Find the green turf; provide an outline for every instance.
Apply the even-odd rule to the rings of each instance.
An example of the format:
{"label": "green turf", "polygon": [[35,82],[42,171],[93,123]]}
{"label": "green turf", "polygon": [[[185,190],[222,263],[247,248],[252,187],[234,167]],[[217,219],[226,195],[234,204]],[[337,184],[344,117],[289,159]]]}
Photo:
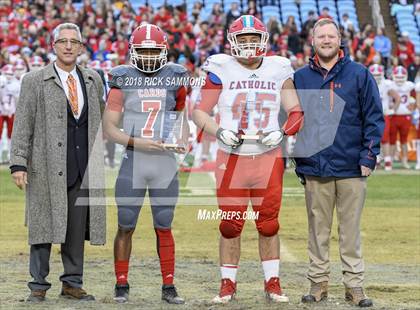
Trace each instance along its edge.
{"label": "green turf", "polygon": [[[420,289],[418,265],[420,261],[420,173],[395,171],[391,174],[378,173],[368,179],[368,195],[362,221],[363,252],[366,264],[366,273],[368,294],[373,298],[380,309],[413,309],[420,304],[418,293]],[[179,287],[191,304],[183,308],[209,309],[206,303],[217,291],[218,235],[218,221],[197,221],[198,209],[216,210],[214,194],[205,197],[198,194],[214,191],[212,178],[207,174],[180,174],[181,184],[186,184],[187,188],[181,188],[182,198],[194,198],[197,204],[178,204],[173,225],[176,248]],[[27,231],[24,225],[24,194],[13,185],[8,169],[0,168],[0,276],[7,281],[18,281],[0,291],[0,303],[5,303],[9,307],[26,307],[20,301],[26,293],[28,254]],[[302,186],[291,171],[284,176],[284,194],[280,218],[284,285],[293,304],[286,305],[285,309],[303,308],[298,302],[307,284],[304,276],[307,264],[307,220]],[[133,307],[142,306],[162,310],[155,288],[159,286],[160,279],[156,257],[155,238],[149,205],[145,205],[141,212],[133,243],[131,278],[142,288],[133,289]],[[109,296],[114,279],[112,268],[112,242],[117,226],[116,209],[112,195],[117,170],[107,174],[109,205],[107,209],[107,244],[102,247],[86,246],[86,282],[99,299],[97,304],[89,305],[89,309],[116,307]],[[241,283],[240,303],[233,309],[250,309],[267,307],[259,296],[261,287],[257,237],[254,223],[247,220],[242,239],[241,271],[238,278]],[[331,239],[332,283],[330,291],[333,298],[327,303],[313,309],[352,309],[343,304],[340,280],[337,227],[335,220]],[[59,284],[57,279],[60,271],[59,245],[55,245],[53,249],[51,278],[56,291]],[[64,303],[51,296],[47,309],[74,307]],[[190,278],[199,281],[198,285],[190,286]],[[17,294],[15,298],[10,298],[10,290]],[[152,286],[146,288],[144,283]],[[200,205],[204,201],[206,206]]]}
{"label": "green turf", "polygon": [[[375,263],[414,263],[420,261],[420,239],[419,174],[403,175],[393,174],[391,175],[376,175],[370,178],[368,184],[368,195],[362,221],[362,233],[365,257],[367,261]],[[187,257],[217,257],[218,221],[197,221],[198,208],[215,210],[217,206],[178,205],[173,226],[179,255]],[[23,225],[24,219],[24,193],[15,187],[7,170],[3,169],[0,172],[0,239],[5,246],[0,247],[0,256],[12,256],[27,252],[26,229]],[[281,237],[289,252],[299,261],[306,261],[307,222],[302,187],[293,173],[287,172],[284,179],[285,193],[281,213]],[[150,207],[147,205],[142,209],[135,237],[139,245],[133,249],[140,255],[155,256],[154,248],[155,238],[152,226]],[[104,251],[112,251],[112,241],[116,228],[116,211],[112,197],[113,189],[108,189],[108,201],[112,204],[107,208],[108,212],[107,234],[108,244],[104,247],[87,247],[94,255],[103,256]],[[243,237],[247,245],[242,247],[242,258],[257,258],[257,237],[255,232],[254,223],[251,221],[246,223]],[[196,187],[212,189],[212,179],[206,174],[191,174],[187,183],[191,187],[182,189],[182,195],[190,195],[190,189]],[[331,255],[333,260],[338,260],[336,221],[334,224],[331,245]],[[108,175],[109,184],[115,183],[116,170]],[[194,197],[198,201],[212,201],[212,197]],[[187,174],[180,177],[185,179]]]}

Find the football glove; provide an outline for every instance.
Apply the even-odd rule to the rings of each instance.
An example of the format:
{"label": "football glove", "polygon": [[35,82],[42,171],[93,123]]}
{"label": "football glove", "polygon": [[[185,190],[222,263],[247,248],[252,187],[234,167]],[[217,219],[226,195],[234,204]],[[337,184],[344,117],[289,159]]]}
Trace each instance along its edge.
{"label": "football glove", "polygon": [[269,147],[274,147],[280,144],[284,136],[284,135],[283,131],[279,130],[278,130],[270,133],[265,137],[261,140],[261,143]]}
{"label": "football glove", "polygon": [[237,136],[233,131],[221,128],[220,127],[217,131],[216,136],[221,142],[230,147],[232,147],[234,148],[240,145],[240,140]]}

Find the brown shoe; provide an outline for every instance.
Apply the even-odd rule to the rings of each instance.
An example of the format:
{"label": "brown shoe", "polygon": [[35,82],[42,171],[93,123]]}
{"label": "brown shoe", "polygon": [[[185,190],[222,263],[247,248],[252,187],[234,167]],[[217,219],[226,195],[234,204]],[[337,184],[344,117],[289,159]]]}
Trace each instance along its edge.
{"label": "brown shoe", "polygon": [[32,302],[36,303],[37,302],[41,302],[45,301],[46,290],[32,290],[31,293],[26,300],[28,302]]}
{"label": "brown shoe", "polygon": [[348,288],[346,286],[345,297],[346,301],[349,301],[355,305],[356,305],[360,307],[369,307],[373,306],[373,303],[371,299],[370,299],[365,295],[362,287],[358,287]]}
{"label": "brown shoe", "polygon": [[319,302],[327,298],[328,294],[328,281],[325,281],[317,283],[311,281],[311,285],[310,290],[308,294],[303,296],[301,300],[303,304],[304,303],[308,303]]}
{"label": "brown shoe", "polygon": [[94,301],[95,299],[93,295],[90,295],[86,293],[86,291],[81,288],[73,287],[72,287],[65,283],[63,283],[61,294],[61,297],[85,301]]}

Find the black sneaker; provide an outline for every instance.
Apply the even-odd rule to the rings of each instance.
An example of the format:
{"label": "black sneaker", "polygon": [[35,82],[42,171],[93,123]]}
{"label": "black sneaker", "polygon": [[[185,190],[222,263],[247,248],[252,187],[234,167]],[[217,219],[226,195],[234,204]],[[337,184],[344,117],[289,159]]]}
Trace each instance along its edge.
{"label": "black sneaker", "polygon": [[129,284],[121,285],[117,285],[116,283],[115,288],[115,295],[114,300],[119,303],[124,303],[128,301],[129,291]]}
{"label": "black sneaker", "polygon": [[178,296],[176,289],[174,285],[162,285],[162,299],[170,304],[183,304],[185,303],[184,299]]}

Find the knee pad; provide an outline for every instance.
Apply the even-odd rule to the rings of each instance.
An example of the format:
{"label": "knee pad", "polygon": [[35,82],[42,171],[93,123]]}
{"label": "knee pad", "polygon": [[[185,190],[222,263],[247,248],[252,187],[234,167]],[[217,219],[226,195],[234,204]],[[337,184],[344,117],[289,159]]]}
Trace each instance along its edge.
{"label": "knee pad", "polygon": [[219,230],[221,234],[224,238],[229,239],[239,237],[243,228],[244,222],[245,221],[242,221],[222,220],[219,226]]}
{"label": "knee pad", "polygon": [[158,229],[170,229],[174,215],[174,206],[158,206],[153,208],[152,210],[154,227]]}
{"label": "knee pad", "polygon": [[132,206],[119,206],[118,209],[118,224],[121,230],[126,231],[134,230],[135,229],[139,213],[140,207]]}
{"label": "knee pad", "polygon": [[279,224],[277,219],[271,219],[269,220],[265,220],[256,223],[257,229],[260,234],[266,237],[270,237],[276,235],[279,229]]}

